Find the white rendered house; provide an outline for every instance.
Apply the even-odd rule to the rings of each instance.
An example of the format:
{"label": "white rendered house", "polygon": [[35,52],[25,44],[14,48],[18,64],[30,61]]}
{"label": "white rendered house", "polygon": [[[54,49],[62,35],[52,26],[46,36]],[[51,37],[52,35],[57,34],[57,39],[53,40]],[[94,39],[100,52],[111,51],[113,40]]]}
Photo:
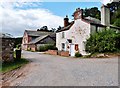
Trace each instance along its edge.
{"label": "white rendered house", "polygon": [[101,17],[101,21],[97,19],[90,17],[83,17],[83,13],[82,9],[78,8],[73,14],[74,20],[75,21],[69,22],[69,20],[67,16],[64,19],[64,27],[63,27],[59,30],[57,31],[56,36],[56,47],[59,49],[57,50],[64,51],[69,51],[70,56],[74,56],[76,52],[80,52],[82,55],[86,55],[89,54],[85,52],[85,46],[86,40],[91,36],[89,35],[95,32],[103,30],[110,25],[110,15],[109,17],[110,13],[109,8],[105,7],[107,6],[102,6],[101,9],[101,13],[102,13]]}

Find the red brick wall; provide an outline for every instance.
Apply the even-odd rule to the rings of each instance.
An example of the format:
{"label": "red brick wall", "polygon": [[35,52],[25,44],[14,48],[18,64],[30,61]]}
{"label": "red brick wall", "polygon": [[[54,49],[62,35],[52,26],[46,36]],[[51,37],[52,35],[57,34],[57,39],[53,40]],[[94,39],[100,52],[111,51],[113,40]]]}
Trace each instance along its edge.
{"label": "red brick wall", "polygon": [[61,51],[60,54],[62,56],[67,56],[68,58],[69,54],[69,51]]}
{"label": "red brick wall", "polygon": [[33,45],[28,45],[28,49],[30,49],[32,51],[36,51],[36,45],[32,44]]}
{"label": "red brick wall", "polygon": [[45,52],[48,54],[53,55],[57,55],[57,50],[49,50]]}
{"label": "red brick wall", "polygon": [[74,20],[83,18],[83,11],[79,8],[78,7],[74,13]]}

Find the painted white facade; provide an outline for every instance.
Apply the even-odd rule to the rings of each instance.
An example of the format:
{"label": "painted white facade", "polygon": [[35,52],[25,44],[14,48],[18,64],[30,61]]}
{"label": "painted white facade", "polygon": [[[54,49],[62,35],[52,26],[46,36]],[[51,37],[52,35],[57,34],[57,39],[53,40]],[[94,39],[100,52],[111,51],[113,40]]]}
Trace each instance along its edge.
{"label": "painted white facade", "polygon": [[[58,50],[62,50],[62,43],[66,44],[65,45],[64,51],[69,51],[70,53],[70,45],[72,44],[76,45],[74,44],[78,44],[78,49],[80,50],[74,52],[78,52],[79,51],[82,55],[86,55],[87,53],[85,51],[85,45],[86,39],[88,39],[90,35],[90,30],[91,32],[90,28],[91,30],[90,26],[91,27],[89,23],[85,22],[80,19],[78,19],[74,21],[74,23],[70,29],[68,30],[56,33],[56,48],[57,46]],[[72,43],[68,43],[67,39],[71,39],[72,41]],[[62,38],[62,32],[64,32],[64,36],[66,37]]]}
{"label": "painted white facade", "polygon": [[[110,25],[110,19],[109,8],[105,7],[107,6],[102,6],[101,9],[101,23],[100,21],[96,21],[96,20],[90,17],[87,18],[89,18],[87,21],[86,17],[84,20],[83,16],[83,12],[80,8],[76,9],[76,12],[75,10],[73,17],[74,15],[74,22],[72,26],[67,30],[64,30],[65,26],[66,27],[65,25],[62,31],[58,31],[56,34],[56,46],[58,49],[59,50],[69,51],[69,54],[72,56],[74,56],[76,52],[78,52],[82,54],[82,55],[86,55],[89,54],[85,52],[85,44],[87,40],[90,36],[90,34],[100,31],[104,30],[106,27]],[[69,24],[67,22],[65,19],[67,19],[67,18],[64,19],[64,26],[65,24]],[[71,42],[73,43],[68,42],[68,39],[73,41]],[[64,31],[64,38],[61,36],[63,36],[62,34]],[[64,44],[65,46],[63,47],[62,45]],[[73,47],[75,48],[73,51]],[[77,45],[77,50],[76,48]],[[72,51],[72,55],[71,53]]]}

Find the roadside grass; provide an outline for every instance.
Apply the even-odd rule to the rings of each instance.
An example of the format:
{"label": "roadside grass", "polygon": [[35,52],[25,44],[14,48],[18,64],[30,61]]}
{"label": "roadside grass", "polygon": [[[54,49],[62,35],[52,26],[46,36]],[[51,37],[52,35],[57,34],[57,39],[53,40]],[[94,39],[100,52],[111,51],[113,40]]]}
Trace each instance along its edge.
{"label": "roadside grass", "polygon": [[6,62],[2,63],[1,61],[0,72],[5,73],[13,70],[19,68],[24,65],[28,63],[29,61],[23,58],[19,59],[20,58],[16,58],[16,52],[14,52],[14,61],[12,62]]}
{"label": "roadside grass", "polygon": [[21,58],[22,59],[16,59],[12,62],[6,62],[2,64],[2,70],[1,68],[0,72],[5,73],[15,69],[19,68],[24,65],[28,63],[29,61],[25,59]]}
{"label": "roadside grass", "polygon": [[97,56],[100,54],[104,54],[105,56],[101,57],[103,58],[114,56],[120,56],[120,52],[115,52],[111,53],[111,52],[100,53],[96,52],[97,53],[92,53],[92,54],[80,57],[81,58],[95,58],[93,57],[97,58],[102,58],[100,57]]}

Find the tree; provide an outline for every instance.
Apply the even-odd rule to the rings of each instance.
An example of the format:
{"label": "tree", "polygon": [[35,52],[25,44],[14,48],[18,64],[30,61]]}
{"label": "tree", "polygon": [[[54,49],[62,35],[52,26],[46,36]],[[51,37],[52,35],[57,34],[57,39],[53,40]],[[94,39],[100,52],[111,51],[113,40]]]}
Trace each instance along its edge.
{"label": "tree", "polygon": [[60,25],[57,29],[57,30],[61,30],[62,27]]}
{"label": "tree", "polygon": [[50,29],[49,31],[47,26],[44,26],[39,29],[36,30],[39,31],[43,31],[50,32]]}
{"label": "tree", "polygon": [[120,32],[116,33],[116,32],[110,29],[102,31],[101,31],[97,33],[92,34],[88,40],[87,38],[86,47],[86,51],[90,53],[93,53],[97,52],[101,53],[108,52],[116,52],[120,51],[120,45],[119,47],[120,43]]}
{"label": "tree", "polygon": [[51,28],[51,31],[54,32],[57,30],[55,28]]}
{"label": "tree", "polygon": [[115,24],[113,25],[120,27],[120,21],[119,23],[120,19],[120,1],[118,2],[113,2],[106,5],[110,8],[111,20],[111,24]]}
{"label": "tree", "polygon": [[90,16],[95,18],[100,19],[100,14],[101,14],[97,7],[93,7],[91,8],[87,8],[83,9],[83,16],[86,17]]}
{"label": "tree", "polygon": [[44,26],[40,28],[40,31],[48,31],[48,27],[46,26]]}

